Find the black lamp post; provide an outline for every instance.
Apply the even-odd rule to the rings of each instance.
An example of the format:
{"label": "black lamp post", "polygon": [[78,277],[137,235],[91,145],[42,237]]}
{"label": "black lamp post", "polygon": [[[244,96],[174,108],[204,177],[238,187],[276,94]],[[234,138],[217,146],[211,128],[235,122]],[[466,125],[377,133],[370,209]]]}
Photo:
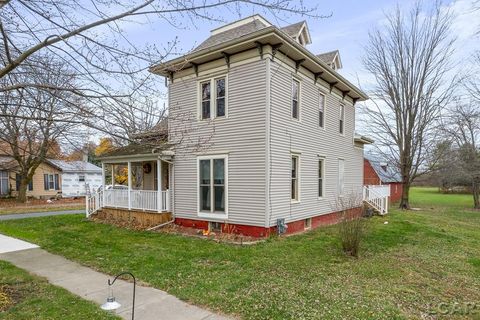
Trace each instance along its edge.
{"label": "black lamp post", "polygon": [[108,279],[109,291],[109,296],[107,297],[107,301],[101,307],[101,309],[109,311],[112,311],[117,309],[120,308],[121,304],[117,302],[115,298],[112,293],[111,286],[116,282],[117,278],[123,275],[130,275],[133,279],[133,289],[132,310],[132,320],[134,320],[135,297],[136,282],[136,278],[135,277],[132,273],[128,272],[122,272],[114,277],[113,282]]}

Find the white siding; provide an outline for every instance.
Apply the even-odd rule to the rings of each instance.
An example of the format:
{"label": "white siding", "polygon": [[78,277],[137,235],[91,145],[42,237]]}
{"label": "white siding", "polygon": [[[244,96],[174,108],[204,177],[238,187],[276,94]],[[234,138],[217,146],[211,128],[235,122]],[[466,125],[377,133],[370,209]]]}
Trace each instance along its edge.
{"label": "white siding", "polygon": [[[67,173],[62,173],[62,177],[61,181],[62,185],[61,188],[63,197],[82,196],[86,194],[88,187],[90,190],[90,192],[96,191],[100,187],[102,183],[102,173],[88,173],[70,172]],[[85,178],[85,182],[79,181],[79,176],[84,174]]]}
{"label": "white siding", "polygon": [[197,121],[198,99],[198,81],[205,78],[176,79],[169,87],[169,142],[183,141],[175,148],[174,181],[174,213],[177,218],[200,219],[197,214],[198,193],[197,186],[197,155],[228,154],[228,222],[232,223],[263,226],[265,222],[265,108],[266,74],[265,61],[258,61],[231,67],[228,72],[227,95],[228,104],[227,109],[228,118],[209,121]]}
{"label": "white siding", "polygon": [[[336,197],[338,186],[338,158],[345,159],[345,194],[361,188],[363,176],[363,150],[355,147],[353,143],[354,125],[354,107],[349,103],[345,101],[345,130],[344,135],[339,135],[339,120],[341,99],[324,90],[326,95],[325,112],[325,130],[319,127],[318,120],[319,86],[314,84],[313,80],[303,76],[274,61],[271,65],[271,121],[270,125],[271,135],[271,208],[268,219],[271,225],[275,224],[277,218],[285,218],[287,222],[294,221],[335,211]],[[290,194],[290,178],[291,152],[300,153],[300,203],[291,203]],[[300,103],[300,122],[291,118],[291,92],[293,76],[301,80]],[[318,182],[318,156],[324,157],[325,165],[325,195],[320,200],[317,196]]]}

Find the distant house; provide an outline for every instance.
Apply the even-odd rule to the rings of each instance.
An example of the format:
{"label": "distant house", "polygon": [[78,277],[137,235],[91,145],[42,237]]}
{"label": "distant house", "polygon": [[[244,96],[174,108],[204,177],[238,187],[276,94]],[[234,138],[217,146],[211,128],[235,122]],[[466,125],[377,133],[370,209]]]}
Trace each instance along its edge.
{"label": "distant house", "polygon": [[[55,166],[47,162],[44,162],[39,165],[27,189],[27,197],[42,198],[51,198],[61,194],[61,170]],[[0,156],[0,196],[5,197],[10,196],[15,197],[19,188],[21,177],[18,172],[18,165],[12,156]]]}
{"label": "distant house", "polygon": [[390,185],[390,201],[395,202],[400,200],[402,195],[402,182],[401,175],[397,167],[391,164],[389,164],[387,160],[382,159],[369,155],[365,155],[364,162],[364,185]]}
{"label": "distant house", "polygon": [[47,162],[61,171],[61,189],[63,197],[83,196],[96,190],[102,185],[102,173],[101,168],[91,163],[84,161],[75,161],[53,160],[47,160]]}

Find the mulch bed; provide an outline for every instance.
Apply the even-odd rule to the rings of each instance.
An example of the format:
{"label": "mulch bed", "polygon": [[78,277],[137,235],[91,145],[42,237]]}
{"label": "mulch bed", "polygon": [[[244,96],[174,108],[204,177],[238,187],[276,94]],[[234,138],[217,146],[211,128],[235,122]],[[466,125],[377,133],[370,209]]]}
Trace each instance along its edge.
{"label": "mulch bed", "polygon": [[14,287],[5,285],[0,285],[0,312],[3,312],[14,306],[15,304],[19,303],[22,297],[22,295],[20,291],[15,289]]}
{"label": "mulch bed", "polygon": [[0,208],[25,208],[41,206],[56,205],[69,206],[77,204],[80,205],[85,203],[85,198],[66,198],[55,200],[53,199],[48,202],[50,200],[44,199],[28,199],[26,203],[20,203],[16,202],[16,199],[12,198],[10,199],[0,199]]}

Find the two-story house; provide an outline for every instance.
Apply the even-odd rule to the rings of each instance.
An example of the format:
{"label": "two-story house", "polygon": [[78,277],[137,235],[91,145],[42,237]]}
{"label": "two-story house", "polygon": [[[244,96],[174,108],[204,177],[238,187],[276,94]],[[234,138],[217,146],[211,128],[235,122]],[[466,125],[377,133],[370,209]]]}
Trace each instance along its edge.
{"label": "two-story house", "polygon": [[210,37],[191,52],[183,56],[151,67],[150,72],[165,77],[168,88],[168,132],[164,122],[161,132],[165,139],[163,144],[152,146],[139,142],[115,151],[103,158],[105,184],[116,184],[115,176],[120,167],[128,171],[128,190],[106,190],[90,205],[89,214],[101,207],[127,208],[131,210],[167,212],[172,221],[183,226],[214,229],[256,236],[265,236],[277,230],[277,225],[288,226],[287,233],[300,231],[336,221],[338,197],[347,197],[352,193],[361,194],[363,181],[363,145],[373,142],[369,139],[355,134],[355,104],[369,98],[335,70],[342,67],[338,51],[315,55],[306,48],[312,41],[306,21],[282,28],[276,27],[258,14],[212,30]]}

